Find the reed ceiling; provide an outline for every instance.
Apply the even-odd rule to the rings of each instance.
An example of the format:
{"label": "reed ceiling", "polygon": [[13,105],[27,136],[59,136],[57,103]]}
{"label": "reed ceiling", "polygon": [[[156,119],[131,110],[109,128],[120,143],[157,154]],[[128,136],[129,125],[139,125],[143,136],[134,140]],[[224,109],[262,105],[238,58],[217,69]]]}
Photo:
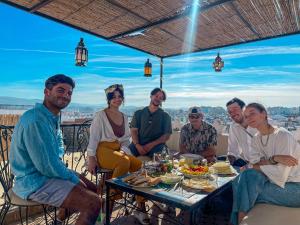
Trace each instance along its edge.
{"label": "reed ceiling", "polygon": [[3,2],[35,14],[42,16],[105,39],[163,58],[192,52],[196,52],[265,39],[287,35],[300,33],[300,0],[200,0],[197,7],[198,13],[195,18],[195,27],[194,42],[188,38],[191,32],[189,28],[192,20],[193,0],[26,0],[4,0]]}

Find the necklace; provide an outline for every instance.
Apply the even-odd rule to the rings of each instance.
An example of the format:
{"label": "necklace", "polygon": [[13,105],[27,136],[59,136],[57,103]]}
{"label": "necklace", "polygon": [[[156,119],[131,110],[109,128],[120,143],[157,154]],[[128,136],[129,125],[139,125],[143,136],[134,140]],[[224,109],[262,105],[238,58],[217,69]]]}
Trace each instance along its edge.
{"label": "necklace", "polygon": [[271,132],[270,131],[270,127],[271,127],[269,124],[268,129],[268,133],[267,138],[265,144],[264,142],[263,144],[262,135],[260,137],[260,141],[263,147],[266,147],[268,145],[269,137]]}
{"label": "necklace", "polygon": [[266,147],[268,145],[269,137],[270,134],[268,134],[267,138],[265,143],[263,143],[262,136],[260,136],[260,141],[263,147]]}

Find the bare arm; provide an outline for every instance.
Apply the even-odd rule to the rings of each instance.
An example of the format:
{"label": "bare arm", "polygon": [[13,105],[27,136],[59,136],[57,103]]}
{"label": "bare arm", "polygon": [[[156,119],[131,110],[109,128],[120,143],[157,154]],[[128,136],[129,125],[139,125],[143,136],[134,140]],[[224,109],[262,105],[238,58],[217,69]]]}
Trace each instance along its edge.
{"label": "bare arm", "polygon": [[201,152],[201,155],[206,159],[207,159],[208,162],[212,162],[215,161],[216,151],[215,147],[213,146],[209,146],[209,147],[205,149],[205,150]]}
{"label": "bare arm", "polygon": [[151,142],[150,142],[143,146],[143,147],[147,154],[153,147],[155,147],[157,145],[161,144],[166,143],[169,138],[170,138],[170,134],[165,134],[163,135],[159,138]]}
{"label": "bare arm", "polygon": [[[298,164],[298,160],[295,158],[289,155],[274,155],[272,158],[275,163],[280,163],[286,166],[294,166]],[[272,165],[272,162],[271,164],[270,159],[263,159],[254,165]]]}
{"label": "bare arm", "polygon": [[132,141],[134,144],[138,144],[139,143],[138,134],[138,128],[130,128],[131,135],[132,139]]}
{"label": "bare arm", "polygon": [[138,132],[138,128],[130,128],[132,139],[132,141],[140,155],[144,155],[147,154],[147,153],[144,148],[141,144],[139,144]]}
{"label": "bare arm", "polygon": [[181,154],[188,153],[188,151],[185,144],[180,144],[179,147],[180,148],[180,152]]}

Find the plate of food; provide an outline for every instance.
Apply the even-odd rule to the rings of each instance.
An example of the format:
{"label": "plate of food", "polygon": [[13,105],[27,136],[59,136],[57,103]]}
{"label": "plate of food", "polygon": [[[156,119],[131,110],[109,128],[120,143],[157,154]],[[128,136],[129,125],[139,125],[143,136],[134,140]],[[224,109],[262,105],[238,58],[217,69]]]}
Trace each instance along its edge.
{"label": "plate of food", "polygon": [[180,169],[180,171],[185,177],[192,178],[204,178],[209,176],[210,174],[208,166],[202,166],[192,165],[188,165],[190,166],[185,166]]}
{"label": "plate of food", "polygon": [[145,177],[144,175],[135,174],[131,174],[123,178],[122,181],[128,184],[133,187],[151,187],[155,186],[161,182],[161,179],[158,177],[153,178],[148,176]]}
{"label": "plate of food", "polygon": [[179,182],[181,179],[183,177],[175,174],[170,173],[166,173],[165,175],[160,176],[160,178],[162,182],[163,183],[168,184],[170,185],[175,184]]}
{"label": "plate of food", "polygon": [[209,192],[210,192],[216,189],[216,188],[213,184],[209,183],[211,182],[207,179],[191,178],[193,179],[187,179],[183,180],[182,184],[186,187],[194,189],[203,190]]}
{"label": "plate of food", "polygon": [[212,167],[215,174],[220,175],[233,175],[235,174],[235,170],[230,164],[230,163],[222,161],[220,161],[215,163],[210,167]]}
{"label": "plate of food", "polygon": [[185,163],[189,165],[190,165],[197,161],[197,162],[201,162],[203,158],[202,156],[196,154],[186,153],[185,154],[181,154],[180,157],[183,158]]}

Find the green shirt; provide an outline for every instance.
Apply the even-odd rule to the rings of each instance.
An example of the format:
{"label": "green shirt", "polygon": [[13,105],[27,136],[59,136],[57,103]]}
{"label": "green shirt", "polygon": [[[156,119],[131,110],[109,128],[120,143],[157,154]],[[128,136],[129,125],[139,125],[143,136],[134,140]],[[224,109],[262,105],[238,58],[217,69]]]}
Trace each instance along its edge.
{"label": "green shirt", "polygon": [[146,107],[142,109],[135,112],[130,125],[131,128],[137,128],[138,130],[138,135],[139,143],[143,145],[153,141],[159,138],[163,135],[166,134],[172,134],[171,118],[168,113],[163,110],[159,107],[155,112],[151,113],[148,107]]}

